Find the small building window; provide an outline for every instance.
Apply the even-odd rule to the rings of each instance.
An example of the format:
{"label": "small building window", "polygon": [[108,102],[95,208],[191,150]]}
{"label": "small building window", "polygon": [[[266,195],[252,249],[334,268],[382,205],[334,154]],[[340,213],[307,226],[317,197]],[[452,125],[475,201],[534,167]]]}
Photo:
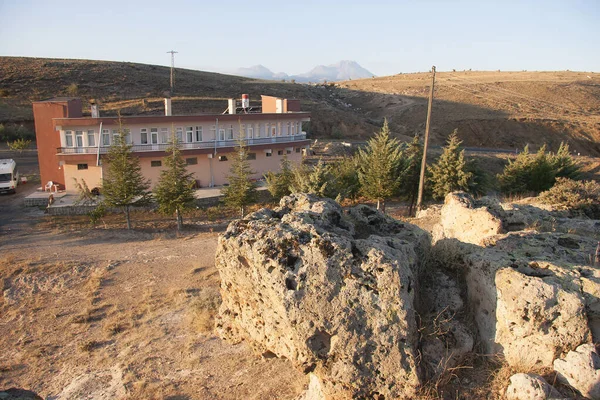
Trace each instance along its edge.
{"label": "small building window", "polygon": [[75,131],[76,147],[83,147],[83,131]]}
{"label": "small building window", "polygon": [[233,125],[229,125],[231,126],[227,129],[227,140],[233,140],[234,136],[234,132]]}
{"label": "small building window", "polygon": [[177,127],[176,130],[176,135],[177,139],[181,144],[183,141],[183,128],[181,127]]}
{"label": "small building window", "polygon": [[166,144],[169,143],[170,140],[169,129],[165,127],[163,127],[162,129],[161,127],[160,138],[162,144]]}
{"label": "small building window", "polygon": [[140,133],[141,139],[141,144],[148,144],[148,135],[147,128],[142,128]]}
{"label": "small building window", "polygon": [[256,160],[256,153],[249,153],[248,152],[246,160],[247,159],[248,160]]}
{"label": "small building window", "polygon": [[102,134],[102,145],[105,146],[110,146],[110,134],[108,129],[103,129]]}
{"label": "small building window", "polygon": [[87,170],[88,168],[88,164],[77,164],[77,169],[80,170]]}
{"label": "small building window", "polygon": [[65,140],[66,147],[73,147],[73,138],[72,131],[67,131],[65,132],[65,136],[66,142]]}
{"label": "small building window", "polygon": [[224,155],[220,156],[218,158],[219,161],[226,161],[228,160],[226,156]]}
{"label": "small building window", "polygon": [[271,157],[272,156],[272,152],[266,152],[265,156],[267,157]]}
{"label": "small building window", "polygon": [[295,150],[296,153],[300,153],[301,152],[301,148],[300,147],[296,147]]}
{"label": "small building window", "polygon": [[94,130],[88,130],[87,133],[88,146],[92,147],[95,146],[95,134]]}
{"label": "small building window", "polygon": [[281,156],[282,154],[283,156],[283,150],[278,150],[277,154]]}
{"label": "small building window", "polygon": [[194,134],[193,127],[189,126],[191,127],[186,127],[186,139],[187,143],[191,143],[194,141],[193,138]]}
{"label": "small building window", "polygon": [[196,157],[191,157],[193,158],[186,158],[186,165],[197,165],[198,163],[198,161]]}
{"label": "small building window", "polygon": [[290,149],[286,149],[286,154],[291,154],[292,152],[292,150]]}
{"label": "small building window", "polygon": [[151,143],[154,144],[158,144],[158,128],[151,128]]}
{"label": "small building window", "polygon": [[196,126],[195,129],[195,141],[197,142],[201,142],[203,141],[202,134],[202,126]]}
{"label": "small building window", "polygon": [[161,167],[162,165],[162,164],[161,160],[154,160],[152,161],[151,162],[151,167]]}

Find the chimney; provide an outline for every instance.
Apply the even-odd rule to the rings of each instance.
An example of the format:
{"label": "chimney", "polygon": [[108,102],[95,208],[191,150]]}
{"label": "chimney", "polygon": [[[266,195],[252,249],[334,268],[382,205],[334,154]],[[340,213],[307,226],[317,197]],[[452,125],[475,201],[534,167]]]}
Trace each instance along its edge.
{"label": "chimney", "polygon": [[236,114],[236,100],[234,99],[228,99],[228,113],[231,114]]}
{"label": "chimney", "polygon": [[165,116],[170,116],[172,115],[171,98],[166,98],[164,99],[165,109]]}
{"label": "chimney", "polygon": [[98,105],[94,103],[92,103],[91,106],[91,117],[94,118],[98,118],[100,117],[98,107]]}

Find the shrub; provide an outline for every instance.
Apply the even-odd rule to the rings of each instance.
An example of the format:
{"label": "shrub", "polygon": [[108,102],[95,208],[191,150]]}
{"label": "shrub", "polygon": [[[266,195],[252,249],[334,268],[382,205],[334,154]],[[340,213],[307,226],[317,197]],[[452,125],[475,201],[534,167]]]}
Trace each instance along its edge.
{"label": "shrub", "polygon": [[595,181],[577,181],[565,178],[558,178],[555,185],[551,189],[540,194],[539,198],[543,203],[551,205],[559,209],[569,210],[584,214],[589,217],[596,219],[600,218],[600,185]]}
{"label": "shrub", "polygon": [[461,142],[458,137],[456,129],[448,138],[447,144],[443,149],[442,154],[436,163],[430,167],[431,178],[430,179],[432,194],[435,199],[442,199],[449,193],[454,191],[461,190],[470,192],[474,184],[473,179],[475,174],[469,170],[475,167],[469,168],[469,164],[464,156],[464,151],[460,146]]}
{"label": "shrub", "polygon": [[525,147],[523,152],[518,155],[515,160],[509,160],[508,165],[504,169],[503,173],[498,176],[501,191],[507,194],[520,194],[530,192],[538,193],[550,189],[554,184],[557,178],[564,177],[577,180],[580,176],[580,166],[572,158],[569,153],[569,148],[567,144],[561,143],[559,150],[556,154],[546,154],[546,145],[542,146],[538,152],[534,155],[529,153],[528,145]]}
{"label": "shrub", "polygon": [[22,153],[23,150],[27,149],[31,145],[32,141],[27,139],[20,138],[11,142],[7,142],[7,144],[10,150],[15,151]]}

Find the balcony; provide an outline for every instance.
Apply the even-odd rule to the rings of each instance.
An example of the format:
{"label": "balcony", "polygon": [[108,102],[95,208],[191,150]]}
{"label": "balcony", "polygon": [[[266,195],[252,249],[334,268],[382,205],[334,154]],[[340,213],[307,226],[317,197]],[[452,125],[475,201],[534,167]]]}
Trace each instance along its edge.
{"label": "balcony", "polygon": [[[180,143],[180,150],[209,149],[214,149],[232,147],[237,146],[238,140],[224,140],[214,141],[209,141],[189,143]],[[262,138],[245,139],[243,143],[247,146],[283,143],[287,143],[299,141],[306,139],[306,132],[300,134],[291,136],[282,136]],[[57,148],[57,154],[105,154],[109,152],[110,146],[91,147],[61,147]],[[142,145],[132,145],[132,152],[147,152],[166,151],[170,144],[144,144]]]}

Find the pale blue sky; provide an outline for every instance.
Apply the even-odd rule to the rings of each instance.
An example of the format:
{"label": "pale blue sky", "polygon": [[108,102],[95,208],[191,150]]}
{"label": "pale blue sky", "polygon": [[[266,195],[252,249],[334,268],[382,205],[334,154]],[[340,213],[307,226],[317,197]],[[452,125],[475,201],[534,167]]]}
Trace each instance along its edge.
{"label": "pale blue sky", "polygon": [[343,59],[354,60],[378,76],[404,72],[425,71],[435,64],[440,71],[455,69],[492,70],[561,70],[600,71],[600,0],[528,1],[404,1],[382,0],[360,1],[253,1],[219,0],[209,1],[149,0],[145,1],[0,0],[0,55],[94,59],[170,65],[170,55],[165,51],[177,49],[176,66],[221,71],[261,64],[275,72],[302,73],[319,64],[331,64]]}

